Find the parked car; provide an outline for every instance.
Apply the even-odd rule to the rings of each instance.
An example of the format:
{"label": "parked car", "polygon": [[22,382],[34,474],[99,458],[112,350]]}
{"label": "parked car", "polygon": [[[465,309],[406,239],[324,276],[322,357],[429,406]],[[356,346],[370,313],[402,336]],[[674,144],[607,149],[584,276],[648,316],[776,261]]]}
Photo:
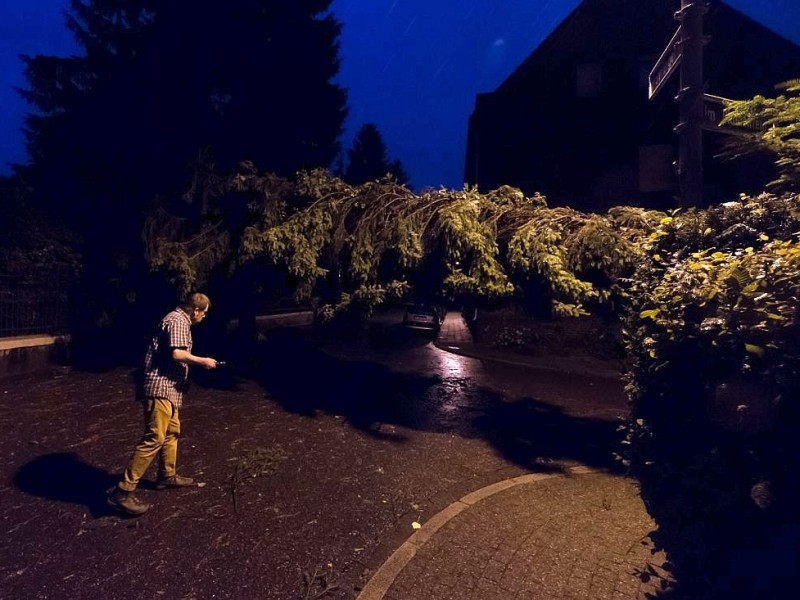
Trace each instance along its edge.
{"label": "parked car", "polygon": [[414,303],[405,305],[406,307],[403,319],[403,324],[407,327],[414,329],[421,329],[425,330],[438,331],[442,324],[444,317],[444,312],[437,307],[424,303]]}

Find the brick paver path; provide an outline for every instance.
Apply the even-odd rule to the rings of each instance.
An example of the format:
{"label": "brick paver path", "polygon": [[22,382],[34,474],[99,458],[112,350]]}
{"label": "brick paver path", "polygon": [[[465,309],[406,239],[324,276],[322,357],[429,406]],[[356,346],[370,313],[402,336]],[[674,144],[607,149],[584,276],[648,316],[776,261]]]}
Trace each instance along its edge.
{"label": "brick paver path", "polygon": [[666,557],[661,553],[653,553],[648,534],[654,527],[631,480],[602,473],[556,476],[500,491],[458,513],[421,546],[396,578],[383,597],[387,600],[432,600],[589,599],[594,600],[647,598],[670,579],[662,567]]}

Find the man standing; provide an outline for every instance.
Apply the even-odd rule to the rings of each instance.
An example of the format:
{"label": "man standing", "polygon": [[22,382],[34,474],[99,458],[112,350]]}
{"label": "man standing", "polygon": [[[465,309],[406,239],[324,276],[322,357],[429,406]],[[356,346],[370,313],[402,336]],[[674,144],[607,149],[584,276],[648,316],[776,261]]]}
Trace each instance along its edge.
{"label": "man standing", "polygon": [[179,412],[188,383],[189,365],[198,365],[210,370],[217,367],[217,361],[211,358],[192,355],[192,337],[190,327],[201,322],[210,308],[210,299],[202,293],[192,293],[187,296],[183,304],[166,315],[160,322],[147,350],[143,367],[143,401],[145,430],[120,481],[108,496],[108,503],[111,507],[131,515],[141,515],[152,506],[135,497],[134,493],[139,481],[157,455],[159,459],[156,489],[176,488],[194,486],[194,479],[177,475],[176,468],[178,438],[180,434]]}

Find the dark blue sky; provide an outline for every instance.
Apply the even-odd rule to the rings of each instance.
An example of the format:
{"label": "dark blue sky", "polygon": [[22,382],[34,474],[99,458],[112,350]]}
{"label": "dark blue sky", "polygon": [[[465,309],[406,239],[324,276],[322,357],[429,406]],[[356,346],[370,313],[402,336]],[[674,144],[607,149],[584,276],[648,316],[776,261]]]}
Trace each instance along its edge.
{"label": "dark blue sky", "polygon": [[[376,123],[386,142],[390,158],[399,158],[409,173],[413,187],[462,187],[467,121],[477,93],[494,90],[581,0],[334,0],[332,7],[343,24],[340,83],[349,90],[350,112],[342,144],[349,148],[354,132],[367,121]],[[62,14],[68,0],[0,0],[0,173],[8,174],[8,162],[24,162],[25,155],[20,127],[27,107],[12,88],[25,85],[18,53],[66,55],[78,51],[64,24]],[[727,0],[728,4],[800,44],[800,0]]]}

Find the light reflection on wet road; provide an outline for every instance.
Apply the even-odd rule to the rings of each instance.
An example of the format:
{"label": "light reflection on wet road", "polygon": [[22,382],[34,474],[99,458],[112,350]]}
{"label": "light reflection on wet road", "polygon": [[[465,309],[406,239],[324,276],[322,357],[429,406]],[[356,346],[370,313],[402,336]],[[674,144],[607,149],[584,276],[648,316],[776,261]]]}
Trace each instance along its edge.
{"label": "light reflection on wet road", "polygon": [[[467,420],[456,418],[455,412],[466,412],[471,415],[499,402],[510,403],[531,400],[548,405],[568,416],[619,422],[624,417],[627,407],[622,381],[544,370],[463,356],[437,348],[433,343],[433,334],[405,329],[400,322],[401,314],[389,312],[373,319],[367,336],[356,343],[338,343],[325,349],[329,352],[354,359],[380,364],[391,372],[436,379],[438,383],[425,393],[428,403],[427,410],[440,413],[452,428],[460,420],[460,426],[469,428]],[[428,413],[426,420],[434,417]]]}

